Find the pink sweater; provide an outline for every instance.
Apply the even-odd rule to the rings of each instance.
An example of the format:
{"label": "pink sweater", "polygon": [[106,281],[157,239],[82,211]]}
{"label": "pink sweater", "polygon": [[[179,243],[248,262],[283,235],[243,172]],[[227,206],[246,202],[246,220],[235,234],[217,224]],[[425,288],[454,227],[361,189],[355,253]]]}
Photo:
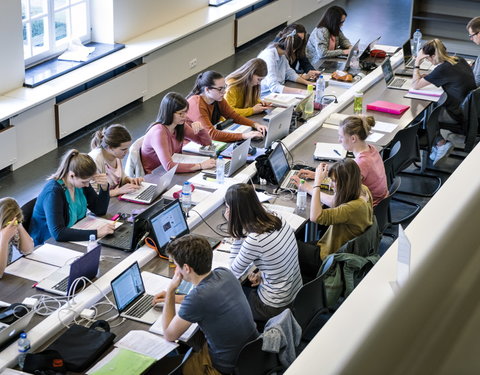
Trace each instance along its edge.
{"label": "pink sweater", "polygon": [[[176,131],[172,134],[167,127],[161,124],[154,124],[148,131],[144,138],[141,148],[141,157],[145,172],[148,174],[161,165],[167,171],[174,167],[177,163],[173,162],[172,158],[173,154],[182,152],[183,142],[179,142],[176,138]],[[204,145],[211,145],[211,139],[206,130],[202,129],[195,135],[192,129],[189,125],[184,125],[184,139],[192,141]],[[195,164],[185,163],[178,163],[176,173],[183,173],[191,171]]]}
{"label": "pink sweater", "polygon": [[362,177],[362,183],[368,187],[373,197],[373,205],[375,206],[384,198],[388,195],[388,191],[385,170],[383,161],[378,151],[371,145],[369,145],[369,151],[361,152],[355,159],[360,169]]}

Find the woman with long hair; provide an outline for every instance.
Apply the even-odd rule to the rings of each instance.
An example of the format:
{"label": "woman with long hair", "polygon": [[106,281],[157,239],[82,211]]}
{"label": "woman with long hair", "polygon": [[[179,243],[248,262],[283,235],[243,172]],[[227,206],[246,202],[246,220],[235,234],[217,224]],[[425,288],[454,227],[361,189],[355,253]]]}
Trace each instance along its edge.
{"label": "woman with long hair", "polygon": [[348,55],[352,46],[349,40],[346,38],[341,29],[346,19],[347,15],[346,11],[342,7],[336,6],[331,6],[326,11],[318,24],[309,37],[306,47],[306,56],[317,70],[323,59],[344,55]]}
{"label": "woman with long hair", "polygon": [[[442,88],[448,95],[439,118],[439,123],[450,123],[455,124],[463,121],[462,112],[460,106],[462,102],[471,90],[476,88],[475,79],[471,68],[465,60],[461,57],[448,55],[445,45],[438,39],[434,39],[425,43],[417,55],[414,66],[412,88],[419,89],[431,84]],[[433,146],[430,158],[435,166],[443,160],[446,159],[454,147],[452,143],[445,140],[439,133],[436,138],[436,146]],[[424,75],[420,74],[419,68],[421,63],[426,59],[436,66],[432,71]]]}
{"label": "woman with long hair", "polygon": [[280,218],[269,212],[262,206],[252,186],[245,184],[235,184],[228,189],[225,196],[225,201],[227,209],[225,215],[228,221],[228,232],[235,240],[230,251],[232,263],[231,269],[235,276],[240,277],[253,263],[258,271],[250,273],[248,277],[253,286],[258,286],[257,290],[248,290],[247,296],[255,320],[265,321],[289,307],[302,284],[298,259],[298,250],[294,232],[284,219]]}
{"label": "woman with long hair", "polygon": [[[259,138],[263,137],[266,131],[267,127],[236,113],[224,98],[227,87],[225,83],[225,79],[220,73],[213,71],[206,71],[198,75],[194,86],[187,98],[189,105],[187,116],[192,121],[198,121],[201,125],[208,133],[213,140],[224,142],[234,142],[252,138]],[[253,129],[245,133],[231,133],[216,129],[215,125],[223,119],[232,119],[235,123],[248,126]]]}
{"label": "woman with long hair", "polygon": [[[350,158],[335,162],[330,168],[327,163],[320,163],[316,169],[310,209],[310,220],[321,225],[329,226],[324,234],[316,244],[299,242],[299,260],[304,281],[312,280],[317,274],[323,260],[328,255],[336,252],[345,243],[363,233],[373,222],[373,212],[372,197],[367,187],[362,184],[360,169],[355,161]],[[323,208],[320,198],[320,185],[327,176],[331,179],[334,192],[334,197],[331,208]]]}
{"label": "woman with long hair", "polygon": [[[86,216],[87,208],[96,215],[104,215],[107,211],[110,197],[108,179],[106,175],[97,173],[97,166],[91,157],[73,149],[65,153],[56,172],[51,176],[38,197],[32,215],[29,231],[36,245],[43,244],[48,238],[52,237],[57,241],[83,241],[88,240],[90,235],[94,234],[97,239],[114,232],[114,223],[108,223],[96,230],[71,229],[74,224]],[[91,180],[100,187],[98,195],[90,184]]]}
{"label": "woman with long hair", "polygon": [[127,154],[132,142],[131,136],[128,130],[123,125],[117,124],[113,124],[101,130],[96,131],[93,136],[91,142],[91,150],[88,155],[96,162],[98,174],[106,174],[110,189],[110,197],[131,193],[139,189],[141,183],[144,178],[131,178],[126,175],[122,164],[122,160]]}
{"label": "woman with long hair", "polygon": [[33,250],[34,244],[32,239],[22,224],[23,218],[23,214],[21,209],[15,199],[7,197],[0,199],[0,268],[0,277],[2,277],[6,266],[22,255],[30,254]]}
{"label": "woman with long hair", "polygon": [[306,94],[306,90],[302,89],[285,86],[285,81],[291,81],[306,85],[311,83],[299,75],[290,65],[287,56],[293,56],[296,50],[300,48],[303,42],[302,37],[301,39],[294,29],[289,34],[285,34],[268,45],[258,56],[266,62],[269,72],[261,84],[261,93],[262,97],[272,93],[287,93]]}
{"label": "woman with long hair", "polygon": [[200,163],[177,163],[173,161],[172,156],[176,153],[181,153],[185,140],[192,141],[202,145],[206,146],[211,144],[211,139],[208,133],[199,122],[194,122],[187,125],[187,113],[189,109],[189,104],[183,96],[174,92],[169,92],[161,101],[158,114],[155,122],[149,126],[141,146],[141,157],[144,170],[148,174],[161,165],[165,170],[169,170],[177,165],[176,173],[187,173],[205,169],[213,168],[215,165],[215,160],[211,158]]}
{"label": "woman with long hair", "polygon": [[265,61],[259,58],[255,58],[248,61],[238,69],[228,75],[225,79],[227,85],[227,89],[224,97],[227,102],[233,109],[238,114],[246,117],[263,112],[269,107],[268,103],[264,102],[260,99],[260,84],[267,74],[268,70]]}

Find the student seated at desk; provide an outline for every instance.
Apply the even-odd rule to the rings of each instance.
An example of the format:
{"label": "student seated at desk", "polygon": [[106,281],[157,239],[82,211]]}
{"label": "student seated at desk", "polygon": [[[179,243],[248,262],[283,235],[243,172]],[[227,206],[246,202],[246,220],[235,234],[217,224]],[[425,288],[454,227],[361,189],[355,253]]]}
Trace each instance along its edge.
{"label": "student seated at desk", "polygon": [[[307,282],[315,278],[323,260],[328,255],[334,253],[345,243],[363,233],[373,222],[373,211],[372,198],[370,192],[366,186],[362,185],[360,170],[356,162],[351,159],[345,159],[335,163],[329,168],[328,163],[320,163],[316,170],[310,210],[310,220],[319,224],[329,226],[325,233],[316,244],[299,242],[299,259],[303,280]],[[335,194],[332,207],[324,209],[320,200],[320,184],[327,176],[330,177]]]}
{"label": "student seated at desk", "polygon": [[228,232],[235,240],[230,250],[231,258],[231,270],[238,279],[253,263],[259,271],[250,273],[248,278],[255,289],[244,287],[255,321],[266,321],[272,317],[277,315],[290,306],[302,284],[302,280],[298,260],[298,249],[294,232],[288,223],[283,219],[265,210],[259,200],[255,191],[251,185],[242,183],[233,185],[228,188],[225,197],[226,210],[225,215],[228,222]]}
{"label": "student seated at desk", "polygon": [[[472,40],[477,46],[480,45],[480,17],[475,17],[469,21],[466,27],[469,35],[470,40]],[[480,87],[480,56],[478,56],[475,61],[473,67],[473,72],[475,80],[477,87]]]}
{"label": "student seated at desk", "polygon": [[[439,117],[439,123],[450,123],[455,124],[463,121],[462,111],[460,107],[461,104],[470,91],[476,88],[474,76],[471,68],[465,60],[461,57],[448,55],[444,44],[438,39],[434,39],[425,43],[416,58],[413,73],[412,88],[419,89],[431,84],[441,88],[445,91],[447,98]],[[433,147],[430,156],[434,166],[446,159],[454,147],[452,143],[445,140],[439,133],[436,138],[436,146]],[[421,75],[419,71],[420,64],[426,59],[431,62],[435,67],[432,71],[427,74]]]}
{"label": "student seated at desk", "polygon": [[118,124],[114,124],[96,132],[93,136],[91,143],[91,150],[88,155],[94,160],[97,167],[97,174],[106,174],[110,188],[109,192],[111,197],[131,193],[139,189],[141,183],[144,178],[131,178],[126,175],[122,164],[122,160],[127,154],[132,142],[131,136],[129,132],[123,125]]}
{"label": "student seated at desk", "polygon": [[295,70],[291,68],[286,56],[292,56],[298,48],[300,48],[303,42],[294,29],[289,34],[284,35],[267,46],[258,56],[266,62],[269,72],[261,84],[261,96],[263,97],[271,93],[277,93],[306,94],[306,90],[297,88],[289,87],[284,85],[286,81],[291,81],[306,85],[313,83],[308,81],[297,74]]}
{"label": "student seated at desk", "polygon": [[287,49],[286,53],[286,57],[289,62],[290,66],[303,78],[310,81],[316,80],[319,75],[321,71],[315,70],[306,56],[306,46],[308,38],[307,32],[304,26],[300,24],[291,24],[278,33],[274,41],[281,39],[282,37],[291,33],[295,31],[298,36],[302,39],[302,43],[296,50],[292,51]]}
{"label": "student seated at desk", "polygon": [[346,19],[347,15],[346,11],[342,8],[338,6],[332,6],[327,9],[320,21],[309,37],[306,48],[306,56],[317,70],[321,64],[323,59],[337,57],[343,55],[348,55],[352,46],[350,42],[344,35],[341,29]]}
{"label": "student seated at desk", "polygon": [[227,102],[233,109],[238,114],[246,117],[263,112],[270,107],[269,103],[263,102],[260,98],[260,84],[268,72],[266,62],[259,58],[255,58],[248,61],[238,69],[228,75],[225,80],[227,87],[224,97]]}
{"label": "student seated at desk", "polygon": [[33,250],[34,246],[33,240],[22,225],[23,217],[22,211],[15,199],[8,197],[0,199],[0,223],[1,227],[0,232],[0,276],[1,278],[7,265],[20,256],[20,253],[24,255],[30,254]]}
{"label": "student seated at desk", "polygon": [[[354,159],[360,168],[363,184],[369,188],[373,198],[373,206],[375,206],[388,195],[388,190],[384,164],[381,156],[376,148],[366,143],[366,139],[375,123],[374,116],[349,116],[340,123],[338,131],[339,137],[339,141],[344,149],[353,153],[355,157]],[[315,173],[307,170],[300,170],[300,176],[304,178],[315,179]],[[321,193],[323,203],[331,207],[332,197],[333,196]],[[306,181],[301,188],[305,190],[311,195],[313,193],[313,185]],[[299,177],[294,176],[295,183],[299,186]]]}
{"label": "student seated at desk", "polygon": [[215,159],[210,159],[206,160],[201,163],[176,163],[172,160],[172,156],[176,153],[181,153],[185,140],[191,141],[206,146],[211,144],[211,139],[206,129],[203,128],[199,122],[194,122],[190,124],[185,124],[189,104],[185,98],[179,94],[174,92],[169,92],[161,101],[156,121],[150,125],[144,138],[141,148],[141,157],[144,170],[148,174],[161,165],[167,171],[177,165],[176,173],[187,173],[205,169],[213,168],[215,165]]}
{"label": "student seated at desk", "polygon": [[[64,154],[59,167],[55,173],[51,176],[38,197],[32,215],[29,231],[36,245],[43,244],[48,238],[52,237],[57,241],[81,241],[88,240],[90,235],[94,234],[98,239],[114,232],[114,223],[108,223],[96,230],[80,230],[71,228],[75,223],[86,216],[87,208],[96,215],[104,215],[107,211],[110,197],[107,176],[103,174],[97,174],[97,166],[91,157],[73,149]],[[91,179],[100,186],[98,195],[90,184]]]}
{"label": "student seated at desk", "polygon": [[[238,114],[232,109],[223,96],[226,91],[225,79],[220,73],[213,71],[206,71],[198,75],[194,86],[188,97],[189,106],[187,115],[190,120],[200,122],[203,128],[207,130],[210,137],[214,140],[224,142],[234,142],[252,138],[259,138],[263,137],[266,131],[266,126],[260,124]],[[245,133],[231,133],[215,129],[214,125],[223,119],[232,119],[235,123],[252,127],[252,130]]]}
{"label": "student seated at desk", "polygon": [[[164,302],[162,321],[165,339],[169,341],[175,341],[194,323],[198,323],[200,330],[205,334],[206,341],[200,351],[193,353],[184,365],[182,371],[184,375],[211,374],[211,375],[232,374],[239,352],[246,343],[256,338],[258,334],[247,300],[238,281],[230,270],[222,267],[211,270],[213,256],[211,247],[205,238],[192,234],[188,234],[170,243],[165,251],[173,258],[176,267],[176,271],[166,291],[161,292],[154,297],[153,303]],[[182,300],[178,315],[175,310],[176,297],[175,292],[183,279],[196,285],[184,298],[176,298]]]}

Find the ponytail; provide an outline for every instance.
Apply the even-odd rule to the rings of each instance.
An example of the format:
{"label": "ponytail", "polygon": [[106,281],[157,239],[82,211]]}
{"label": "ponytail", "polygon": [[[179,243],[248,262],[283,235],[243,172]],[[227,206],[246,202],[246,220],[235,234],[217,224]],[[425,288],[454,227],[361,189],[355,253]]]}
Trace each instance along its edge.
{"label": "ponytail", "polygon": [[92,177],[97,171],[96,165],[92,158],[89,155],[82,153],[75,149],[67,151],[62,158],[59,166],[56,172],[49,177],[49,179],[57,180],[65,178],[69,172],[73,172],[75,176],[84,179]]}
{"label": "ponytail", "polygon": [[285,55],[290,64],[294,63],[297,58],[296,51],[302,47],[303,41],[297,34],[296,30],[294,29],[289,33],[280,37],[277,41],[273,43],[273,45],[285,51]]}
{"label": "ponytail", "polygon": [[360,140],[364,141],[368,136],[372,128],[375,124],[375,120],[373,116],[349,116],[343,120],[340,124],[340,126],[343,130],[344,134],[350,135],[357,135]]}
{"label": "ponytail", "polygon": [[104,148],[108,147],[113,148],[119,147],[123,143],[132,141],[131,135],[124,125],[117,124],[113,124],[108,127],[101,130],[96,131],[93,136],[91,142],[91,149],[100,148],[98,147]]}
{"label": "ponytail", "polygon": [[214,80],[223,78],[222,74],[215,71],[206,71],[199,74],[196,79],[194,86],[190,92],[187,97],[188,98],[194,95],[199,95],[203,93],[204,89],[210,87],[214,86]]}

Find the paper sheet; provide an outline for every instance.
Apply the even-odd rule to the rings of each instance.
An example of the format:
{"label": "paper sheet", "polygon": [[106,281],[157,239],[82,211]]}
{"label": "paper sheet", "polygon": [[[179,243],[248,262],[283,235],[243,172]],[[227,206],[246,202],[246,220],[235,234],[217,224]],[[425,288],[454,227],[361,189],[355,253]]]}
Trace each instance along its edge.
{"label": "paper sheet", "polygon": [[314,159],[319,160],[340,160],[346,157],[346,151],[339,143],[334,143],[316,142],[315,150],[313,155]]}
{"label": "paper sheet", "polygon": [[206,160],[210,159],[210,157],[206,156],[191,155],[187,154],[182,154],[176,153],[172,156],[172,160],[176,163],[184,163],[197,164],[201,163]]}
{"label": "paper sheet", "polygon": [[265,192],[259,192],[257,191],[256,193],[258,198],[261,203],[266,202],[270,200],[274,197],[264,193]]}
{"label": "paper sheet", "polygon": [[[180,341],[187,342],[194,333],[196,330],[199,324],[193,323],[179,338]],[[161,316],[149,329],[149,331],[160,335],[163,335],[163,329]],[[180,306],[181,305],[176,305],[176,309],[177,313]]]}
{"label": "paper sheet", "polygon": [[431,102],[435,102],[435,103],[439,101],[441,97],[432,96],[428,95],[415,94],[411,93],[408,93],[403,97],[408,98],[422,100],[430,101]]}
{"label": "paper sheet", "polygon": [[156,361],[155,359],[132,351],[120,348],[120,349],[112,351],[113,355],[108,355],[108,361],[101,361],[103,365],[100,367],[96,366],[87,372],[88,374],[101,375],[137,375],[141,374]]}
{"label": "paper sheet", "polygon": [[369,135],[366,139],[367,142],[371,142],[374,143],[379,141],[384,135],[383,133],[382,133],[373,132],[369,134]]}
{"label": "paper sheet", "polygon": [[145,290],[147,294],[154,295],[166,289],[168,286],[171,280],[170,278],[160,275],[145,271],[142,271],[141,275],[145,286]]}
{"label": "paper sheet", "polygon": [[47,277],[51,274],[58,269],[58,267],[51,265],[31,260],[25,258],[21,258],[5,268],[5,273],[13,275],[37,282]]}
{"label": "paper sheet", "polygon": [[149,332],[140,330],[132,330],[114,345],[117,347],[130,350],[158,360],[162,358],[180,345],[173,342],[166,341],[164,338]]}
{"label": "paper sheet", "polygon": [[[76,229],[87,230],[95,230],[99,228],[107,223],[112,223],[112,221],[107,219],[90,215],[87,216],[72,226],[72,228]],[[80,245],[86,247],[88,246],[88,241],[69,241],[72,243]],[[115,223],[115,230],[119,227],[124,223],[117,221]]]}
{"label": "paper sheet", "polygon": [[390,133],[397,128],[398,125],[393,123],[386,122],[380,121],[375,121],[374,131],[377,132]]}
{"label": "paper sheet", "polygon": [[273,204],[263,204],[267,209],[276,213],[282,217],[292,228],[293,230],[297,230],[306,220],[306,219],[294,213],[295,208],[291,207],[287,207]]}
{"label": "paper sheet", "polygon": [[212,270],[218,267],[221,267],[230,268],[230,253],[228,252],[215,250],[216,251],[213,251]]}
{"label": "paper sheet", "polygon": [[54,245],[46,243],[38,248],[31,254],[26,257],[28,259],[56,266],[61,267],[65,265],[70,264],[76,259],[84,255],[84,253],[59,246]]}

